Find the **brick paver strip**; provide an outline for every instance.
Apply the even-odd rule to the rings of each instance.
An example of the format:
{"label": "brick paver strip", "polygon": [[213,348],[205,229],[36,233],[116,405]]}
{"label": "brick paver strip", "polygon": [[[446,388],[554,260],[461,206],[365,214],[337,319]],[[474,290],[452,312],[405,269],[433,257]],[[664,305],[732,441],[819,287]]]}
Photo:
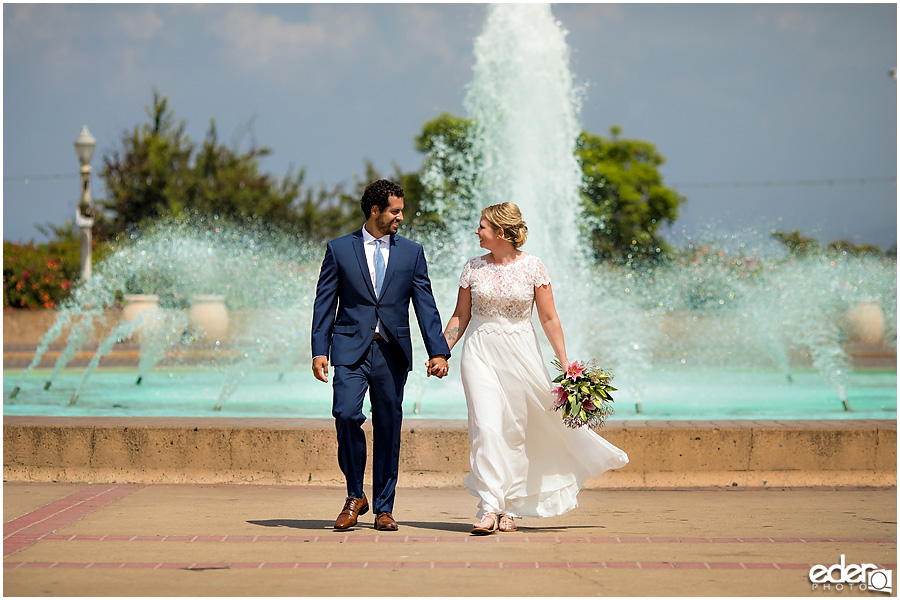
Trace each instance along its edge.
{"label": "brick paver strip", "polygon": [[[54,568],[71,568],[82,569],[87,567],[88,563],[61,562],[59,562],[54,565]],[[125,566],[128,566],[127,562]]]}
{"label": "brick paver strip", "polygon": [[596,537],[592,538],[538,537],[511,535],[417,537],[391,535],[325,536],[257,536],[235,535],[165,535],[149,536],[86,534],[71,535],[61,534],[33,535],[22,533],[21,539],[68,542],[72,541],[131,542],[138,542],[229,543],[409,543],[581,543],[608,544],[691,544],[726,543],[733,544],[756,543],[781,544],[792,543],[839,543],[894,544],[896,540],[884,538],[736,538],[660,537]]}
{"label": "brick paver strip", "polygon": [[[776,569],[810,570],[811,565],[787,563],[755,563],[647,562],[624,561],[618,562],[523,562],[413,562],[310,562],[306,563],[282,562],[188,563],[129,563],[13,562],[4,562],[4,569],[45,569],[50,568],[89,569],[169,569],[192,570],[257,569],[341,568],[362,569],[391,569],[402,568],[423,569],[461,568],[546,569],[552,568],[573,569],[712,569],[721,570]],[[896,564],[883,564],[881,568],[896,569]]]}
{"label": "brick paver strip", "polygon": [[[211,570],[223,570],[229,568],[227,564],[223,563],[194,563],[189,569],[194,571]],[[292,565],[295,563],[289,563]]]}
{"label": "brick paver strip", "polygon": [[402,568],[432,568],[432,562],[423,562],[409,561],[407,562],[401,562],[397,565]]}
{"label": "brick paver strip", "polygon": [[[629,561],[623,562],[619,562],[609,561],[605,563],[607,568],[639,568],[638,562]],[[573,567],[576,563],[573,563]]]}
{"label": "brick paver strip", "polygon": [[36,541],[70,524],[99,509],[144,487],[140,485],[96,485],[85,489],[53,502],[4,524],[4,558],[31,545]]}

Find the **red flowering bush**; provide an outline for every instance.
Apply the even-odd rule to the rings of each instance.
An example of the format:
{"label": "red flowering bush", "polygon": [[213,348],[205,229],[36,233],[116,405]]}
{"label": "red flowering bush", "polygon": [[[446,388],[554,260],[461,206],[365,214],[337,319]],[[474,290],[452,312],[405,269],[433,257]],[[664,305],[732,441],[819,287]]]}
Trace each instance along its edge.
{"label": "red flowering bush", "polygon": [[[79,274],[80,242],[76,236],[38,244],[33,242],[21,243],[3,241],[3,304],[4,308],[55,308],[67,297]],[[94,243],[94,260],[98,258],[96,254],[97,244]]]}

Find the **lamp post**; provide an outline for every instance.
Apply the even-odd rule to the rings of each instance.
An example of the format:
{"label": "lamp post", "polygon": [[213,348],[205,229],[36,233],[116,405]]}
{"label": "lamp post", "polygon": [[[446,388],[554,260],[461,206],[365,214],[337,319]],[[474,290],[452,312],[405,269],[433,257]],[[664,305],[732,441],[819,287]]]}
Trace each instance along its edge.
{"label": "lamp post", "polygon": [[96,144],[96,140],[90,133],[85,124],[82,130],[74,143],[76,153],[81,164],[80,170],[81,180],[81,195],[76,211],[76,226],[81,229],[80,276],[82,281],[87,283],[91,278],[91,253],[93,218],[91,211],[90,177],[92,170],[90,165]]}

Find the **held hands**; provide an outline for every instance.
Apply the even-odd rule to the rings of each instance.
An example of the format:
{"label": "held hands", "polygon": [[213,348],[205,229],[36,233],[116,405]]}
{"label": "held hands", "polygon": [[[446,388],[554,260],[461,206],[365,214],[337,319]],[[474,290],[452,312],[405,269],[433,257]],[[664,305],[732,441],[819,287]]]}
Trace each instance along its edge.
{"label": "held hands", "polygon": [[447,375],[449,371],[449,365],[447,360],[443,355],[438,355],[426,361],[426,373],[428,377],[435,376],[440,379]]}
{"label": "held hands", "polygon": [[313,358],[312,368],[315,378],[326,383],[328,382],[328,358],[325,356],[317,356]]}

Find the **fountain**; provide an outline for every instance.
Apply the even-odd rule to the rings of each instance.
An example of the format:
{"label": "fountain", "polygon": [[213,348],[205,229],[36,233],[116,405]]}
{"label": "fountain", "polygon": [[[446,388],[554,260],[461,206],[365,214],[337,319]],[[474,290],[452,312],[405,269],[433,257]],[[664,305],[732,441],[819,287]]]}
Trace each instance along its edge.
{"label": "fountain", "polygon": [[[759,231],[683,233],[678,257],[649,267],[598,264],[585,254],[579,231],[581,171],[573,154],[581,92],[574,84],[564,32],[546,5],[500,5],[489,7],[483,31],[476,41],[474,74],[464,106],[477,126],[468,152],[461,156],[439,139],[426,159],[422,177],[448,230],[439,236],[406,229],[400,233],[425,244],[438,306],[446,321],[454,307],[458,274],[466,259],[480,252],[473,233],[481,206],[509,200],[519,203],[530,230],[525,250],[541,257],[550,272],[571,358],[596,360],[616,372],[618,418],[896,418],[896,371],[852,371],[847,339],[864,329],[867,343],[896,349],[896,263],[879,258],[826,253],[797,257]],[[4,414],[87,414],[296,416],[329,416],[331,389],[314,381],[309,368],[309,324],[322,247],[259,225],[237,225],[219,217],[189,217],[163,220],[122,240],[111,256],[97,266],[93,281],[76,289],[41,342],[30,365],[6,395]],[[422,368],[414,370],[407,385],[408,417],[465,418],[458,368],[445,381],[426,380]],[[101,358],[130,338],[140,345],[137,373],[98,368]],[[67,331],[66,346],[43,385],[29,385],[29,376],[49,347]],[[126,294],[156,294],[158,307],[125,319],[115,308]],[[100,335],[94,355],[83,373],[73,375],[65,367],[85,342]],[[215,302],[213,326],[197,326],[194,317],[200,304]],[[420,336],[414,332],[416,360],[425,361]]]}

